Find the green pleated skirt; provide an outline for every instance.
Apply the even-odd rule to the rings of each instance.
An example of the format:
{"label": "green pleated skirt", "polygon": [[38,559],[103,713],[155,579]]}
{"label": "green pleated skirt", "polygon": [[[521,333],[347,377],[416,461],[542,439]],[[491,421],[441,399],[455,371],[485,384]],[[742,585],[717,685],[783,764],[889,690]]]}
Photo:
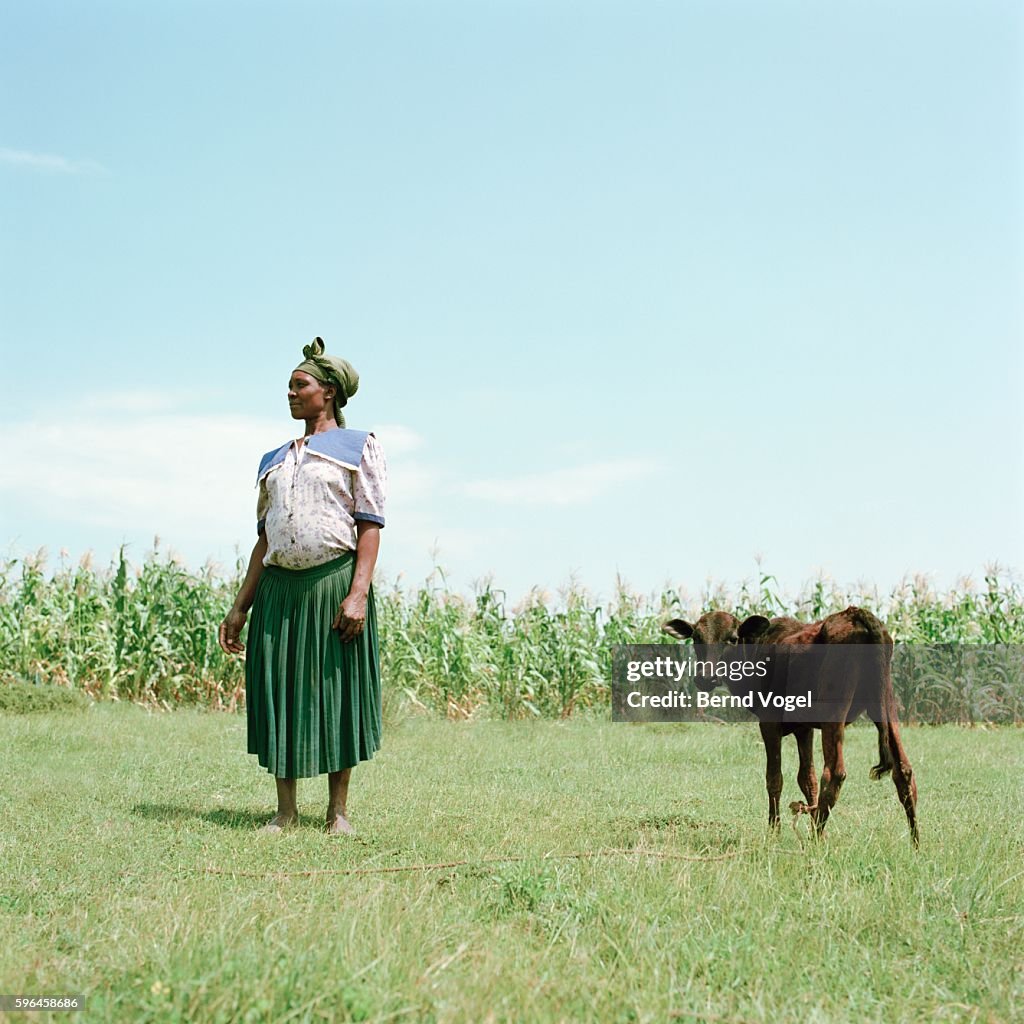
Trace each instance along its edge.
{"label": "green pleated skirt", "polygon": [[246,691],[248,750],[269,773],[281,778],[304,778],[342,770],[372,757],[381,744],[381,690],[376,616],[372,588],[369,593],[364,631],[354,640],[345,644],[331,625],[351,585],[355,564],[354,552],[329,562],[306,570],[288,570],[273,566],[263,568],[252,608],[246,647]]}

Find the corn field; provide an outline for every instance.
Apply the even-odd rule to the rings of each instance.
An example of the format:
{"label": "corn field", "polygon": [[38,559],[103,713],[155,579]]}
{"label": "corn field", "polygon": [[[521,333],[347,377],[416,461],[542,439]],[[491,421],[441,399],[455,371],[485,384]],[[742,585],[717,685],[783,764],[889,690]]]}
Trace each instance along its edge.
{"label": "corn field", "polygon": [[[906,721],[1024,722],[1024,683],[1021,678],[1021,647],[992,650],[989,645],[1024,645],[1024,589],[1010,573],[992,568],[979,585],[966,579],[950,592],[937,591],[923,578],[909,579],[886,595],[873,590],[846,591],[822,579],[794,597],[782,595],[774,577],[763,574],[732,589],[708,584],[695,595],[673,590],[651,595],[636,594],[621,580],[611,599],[602,603],[573,583],[553,597],[538,589],[512,607],[492,581],[478,584],[471,598],[451,590],[439,569],[417,590],[376,582],[386,700],[449,716],[566,717],[580,710],[609,708],[611,649],[616,644],[662,642],[660,622],[675,614],[694,619],[707,610],[723,607],[737,614],[790,614],[809,621],[854,604],[872,609],[899,642],[932,646],[921,652],[912,648],[895,681]],[[187,703],[234,711],[245,702],[243,661],[222,654],[216,631],[238,588],[243,566],[225,574],[210,564],[195,572],[154,549],[140,565],[131,565],[122,550],[107,568],[96,568],[90,556],[48,571],[45,553],[0,563],[0,683],[20,681],[73,688],[95,698],[138,702],[168,708]]]}

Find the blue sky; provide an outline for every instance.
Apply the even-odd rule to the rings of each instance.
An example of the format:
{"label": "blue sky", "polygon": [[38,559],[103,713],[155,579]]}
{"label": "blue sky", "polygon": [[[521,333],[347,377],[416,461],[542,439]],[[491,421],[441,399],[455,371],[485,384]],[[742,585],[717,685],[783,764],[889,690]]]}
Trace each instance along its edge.
{"label": "blue sky", "polygon": [[0,12],[0,321],[4,359],[0,539],[14,555],[40,546],[108,557],[122,541],[140,558],[157,535],[193,565],[252,544],[258,457],[294,433],[283,396],[287,375],[316,333],[363,376],[348,421],[378,431],[389,457],[392,490],[381,570],[415,584],[429,573],[433,548],[459,588],[488,572],[513,595],[575,578],[606,594],[619,573],[641,590],[744,579],[762,565],[793,589],[818,573],[887,588],[910,571],[947,585],[994,562],[1024,568],[1024,166],[1024,18],[1016,4],[517,3],[31,3]]}

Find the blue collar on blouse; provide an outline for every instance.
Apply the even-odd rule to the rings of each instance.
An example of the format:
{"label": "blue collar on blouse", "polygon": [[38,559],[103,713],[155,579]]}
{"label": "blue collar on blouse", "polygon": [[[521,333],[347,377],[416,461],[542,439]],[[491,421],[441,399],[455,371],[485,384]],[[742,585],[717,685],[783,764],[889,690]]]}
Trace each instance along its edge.
{"label": "blue collar on blouse", "polygon": [[[337,428],[312,435],[307,443],[307,448],[322,457],[353,470],[358,469],[367,437],[369,432],[343,428]],[[257,478],[257,483],[273,468],[281,463],[285,458],[292,441],[288,441],[279,448],[266,453],[261,459]]]}

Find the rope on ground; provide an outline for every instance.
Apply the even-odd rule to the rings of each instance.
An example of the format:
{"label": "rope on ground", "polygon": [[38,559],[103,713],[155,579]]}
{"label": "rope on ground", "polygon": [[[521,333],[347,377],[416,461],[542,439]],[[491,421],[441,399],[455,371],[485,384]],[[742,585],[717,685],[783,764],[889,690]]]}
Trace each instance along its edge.
{"label": "rope on ground", "polygon": [[789,806],[792,815],[791,824],[802,850],[804,846],[804,839],[798,827],[798,823],[802,815],[811,814],[817,810],[817,804],[809,805],[801,801],[792,801]]}
{"label": "rope on ground", "polygon": [[670,1012],[669,1017],[673,1019],[678,1019],[684,1017],[689,1017],[698,1018],[701,1022],[722,1021],[728,1024],[752,1024],[748,1018],[742,1018],[709,1013],[702,1011],[675,1010]]}
{"label": "rope on ground", "polygon": [[261,878],[310,877],[326,875],[357,875],[428,871],[489,864],[521,862],[534,860],[575,859],[589,859],[598,857],[627,855],[651,857],[656,859],[701,862],[721,861],[739,856],[740,850],[710,856],[678,854],[665,851],[608,848],[600,850],[546,854],[536,857],[525,855],[514,855],[478,859],[407,865],[341,869],[311,869],[300,871],[279,871],[255,872],[224,869],[207,866],[204,870],[206,874],[238,877]]}

